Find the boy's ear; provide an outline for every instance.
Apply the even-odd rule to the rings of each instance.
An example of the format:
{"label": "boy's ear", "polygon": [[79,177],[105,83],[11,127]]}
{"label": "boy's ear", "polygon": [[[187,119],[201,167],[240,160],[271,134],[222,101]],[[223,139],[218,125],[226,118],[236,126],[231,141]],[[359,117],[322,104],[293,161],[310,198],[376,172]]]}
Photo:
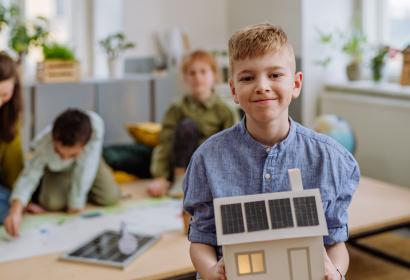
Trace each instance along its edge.
{"label": "boy's ear", "polygon": [[301,90],[302,86],[303,74],[302,72],[296,72],[294,75],[294,83],[292,95],[292,99],[295,99],[299,97]]}
{"label": "boy's ear", "polygon": [[229,80],[230,91],[234,101],[237,104],[239,104],[238,98],[235,90],[234,83],[232,79]]}

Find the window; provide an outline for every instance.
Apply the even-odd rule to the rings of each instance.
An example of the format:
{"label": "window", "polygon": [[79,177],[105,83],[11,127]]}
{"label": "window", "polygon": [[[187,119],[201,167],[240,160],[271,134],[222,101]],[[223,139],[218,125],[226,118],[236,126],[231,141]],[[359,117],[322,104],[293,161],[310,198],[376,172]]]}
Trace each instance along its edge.
{"label": "window", "polygon": [[363,26],[370,43],[388,45],[395,48],[402,49],[410,44],[410,0],[382,0],[378,1],[370,0],[363,0],[362,10]]}
{"label": "window", "polygon": [[256,252],[237,253],[236,256],[237,272],[239,276],[244,275],[263,273],[266,273],[265,264],[265,256],[264,251],[254,251]]}
{"label": "window", "polygon": [[33,19],[39,16],[42,16],[48,19],[50,23],[50,36],[53,41],[61,43],[69,43],[72,39],[72,27],[73,23],[72,4],[70,0],[25,0],[25,13],[28,20]]}

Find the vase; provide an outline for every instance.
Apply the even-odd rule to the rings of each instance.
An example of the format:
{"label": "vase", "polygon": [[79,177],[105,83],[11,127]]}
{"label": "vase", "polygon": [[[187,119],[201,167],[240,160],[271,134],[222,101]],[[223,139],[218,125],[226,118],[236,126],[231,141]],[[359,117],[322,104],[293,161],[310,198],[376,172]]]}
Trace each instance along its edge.
{"label": "vase", "polygon": [[350,62],[346,67],[346,73],[349,81],[356,81],[361,79],[361,64],[357,62]]}
{"label": "vase", "polygon": [[118,58],[109,58],[107,59],[108,71],[108,76],[113,79],[121,77],[121,73],[120,62]]}

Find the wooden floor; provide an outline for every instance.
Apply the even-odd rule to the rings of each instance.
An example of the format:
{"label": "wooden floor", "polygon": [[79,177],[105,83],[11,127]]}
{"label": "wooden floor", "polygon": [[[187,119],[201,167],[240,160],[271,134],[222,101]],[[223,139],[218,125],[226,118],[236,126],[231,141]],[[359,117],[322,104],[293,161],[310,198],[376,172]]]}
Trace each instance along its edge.
{"label": "wooden floor", "polygon": [[[348,274],[346,278],[350,280],[360,280],[364,279],[379,280],[410,280],[410,270],[379,259],[362,252],[352,247],[348,247],[350,255],[350,265]],[[406,232],[394,233],[387,233],[376,236],[363,239],[362,243],[366,244],[385,251],[405,259],[410,260],[410,229]]]}

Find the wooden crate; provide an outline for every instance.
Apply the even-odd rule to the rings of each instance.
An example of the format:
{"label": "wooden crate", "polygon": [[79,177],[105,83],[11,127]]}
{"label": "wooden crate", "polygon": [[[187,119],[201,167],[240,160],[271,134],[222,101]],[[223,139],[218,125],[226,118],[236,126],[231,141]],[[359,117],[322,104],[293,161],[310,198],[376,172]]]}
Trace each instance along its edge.
{"label": "wooden crate", "polygon": [[403,64],[400,83],[402,85],[410,85],[410,47],[407,47],[403,52]]}
{"label": "wooden crate", "polygon": [[78,61],[53,60],[46,60],[37,64],[37,80],[44,82],[63,82],[80,81],[80,66]]}

